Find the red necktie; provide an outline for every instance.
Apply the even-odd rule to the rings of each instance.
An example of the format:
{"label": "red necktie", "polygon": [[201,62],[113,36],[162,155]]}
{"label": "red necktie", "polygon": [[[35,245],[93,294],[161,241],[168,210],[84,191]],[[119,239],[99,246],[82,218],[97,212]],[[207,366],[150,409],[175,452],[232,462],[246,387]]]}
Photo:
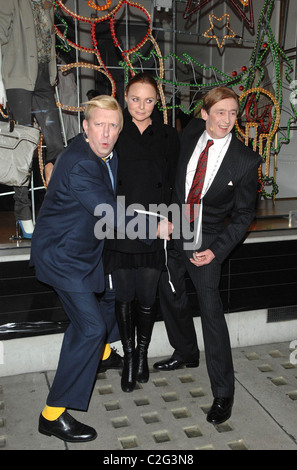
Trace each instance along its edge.
{"label": "red necktie", "polygon": [[186,216],[191,223],[198,215],[198,205],[200,202],[201,194],[204,182],[207,165],[208,156],[208,152],[209,148],[214,144],[213,140],[208,140],[205,149],[201,153],[197,165],[191,188],[187,198],[186,207]]}

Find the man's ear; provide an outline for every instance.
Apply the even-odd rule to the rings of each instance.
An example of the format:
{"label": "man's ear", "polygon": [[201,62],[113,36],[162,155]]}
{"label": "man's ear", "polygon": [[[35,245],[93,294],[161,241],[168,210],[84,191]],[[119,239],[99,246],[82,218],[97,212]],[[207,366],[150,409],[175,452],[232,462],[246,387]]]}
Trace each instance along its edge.
{"label": "man's ear", "polygon": [[82,123],[83,129],[83,135],[86,142],[89,142],[88,135],[88,122],[85,118]]}
{"label": "man's ear", "polygon": [[202,119],[206,121],[208,117],[208,114],[205,109],[202,108],[201,111],[201,115]]}

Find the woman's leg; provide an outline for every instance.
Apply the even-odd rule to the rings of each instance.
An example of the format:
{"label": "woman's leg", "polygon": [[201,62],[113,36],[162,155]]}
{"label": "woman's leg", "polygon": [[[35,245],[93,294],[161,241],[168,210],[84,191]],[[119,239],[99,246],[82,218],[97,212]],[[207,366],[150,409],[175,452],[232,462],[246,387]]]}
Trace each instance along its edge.
{"label": "woman's leg", "polygon": [[124,392],[130,392],[134,390],[136,384],[135,375],[134,359],[135,343],[135,312],[134,308],[135,286],[134,269],[118,269],[113,272],[113,281],[116,293],[115,307],[115,311],[119,329],[124,355],[124,359],[121,382],[121,387]]}
{"label": "woman's leg", "polygon": [[149,370],[147,357],[149,345],[151,340],[152,332],[155,320],[155,304],[157,289],[161,271],[153,268],[142,268],[137,268],[135,277],[136,287],[136,315],[137,337],[137,345],[135,355],[136,380],[142,383],[146,383],[149,379]]}

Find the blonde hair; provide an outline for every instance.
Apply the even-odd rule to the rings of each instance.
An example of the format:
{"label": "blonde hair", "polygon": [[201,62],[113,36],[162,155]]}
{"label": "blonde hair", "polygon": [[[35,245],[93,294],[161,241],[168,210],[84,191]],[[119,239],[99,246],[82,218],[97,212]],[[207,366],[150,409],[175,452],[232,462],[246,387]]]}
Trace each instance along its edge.
{"label": "blonde hair", "polygon": [[94,109],[94,108],[98,108],[107,110],[111,110],[118,111],[120,115],[120,127],[122,131],[123,125],[123,116],[122,109],[120,105],[117,101],[116,99],[111,96],[107,95],[100,95],[91,99],[90,101],[86,102],[85,117],[85,118],[88,122],[89,120]]}

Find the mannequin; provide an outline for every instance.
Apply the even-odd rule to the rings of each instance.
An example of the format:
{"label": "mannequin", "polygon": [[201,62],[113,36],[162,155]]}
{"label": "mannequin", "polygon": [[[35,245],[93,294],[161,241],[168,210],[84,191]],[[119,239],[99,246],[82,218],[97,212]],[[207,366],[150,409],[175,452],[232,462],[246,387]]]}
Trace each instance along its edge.
{"label": "mannequin", "polygon": [[[64,147],[58,111],[55,100],[53,87],[57,73],[55,48],[54,15],[52,1],[46,0],[0,0],[0,104],[4,107],[8,106],[16,122],[21,125],[31,126],[34,116],[42,132],[46,146],[45,171],[46,182],[49,182],[54,163],[58,155]],[[34,228],[32,220],[31,205],[28,187],[29,180],[22,186],[14,187],[15,194],[14,198],[15,202],[14,209],[16,222],[20,229],[24,238],[31,238]]]}

